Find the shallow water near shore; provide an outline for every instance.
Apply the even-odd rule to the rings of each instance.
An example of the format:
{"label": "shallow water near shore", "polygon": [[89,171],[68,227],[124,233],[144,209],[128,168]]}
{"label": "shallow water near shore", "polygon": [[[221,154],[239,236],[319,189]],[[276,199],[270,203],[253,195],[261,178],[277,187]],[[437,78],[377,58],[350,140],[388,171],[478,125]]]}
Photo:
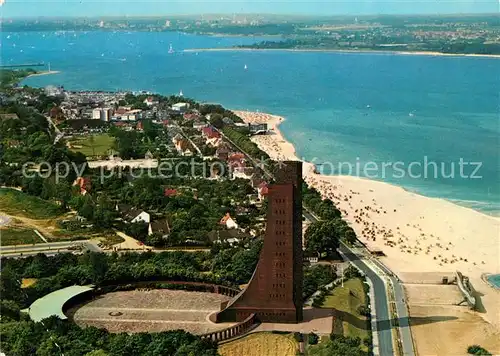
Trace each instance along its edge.
{"label": "shallow water near shore", "polygon": [[[28,78],[23,84],[36,86],[57,85],[76,90],[149,90],[166,94],[175,94],[182,90],[185,95],[201,101],[218,102],[232,108],[264,111],[283,116],[287,119],[280,127],[285,137],[295,145],[298,157],[321,164],[318,168],[325,174],[352,174],[384,181],[427,196],[444,198],[461,205],[493,215],[500,213],[499,116],[500,60],[491,58],[412,56],[376,53],[266,52],[181,52],[184,48],[221,47],[255,42],[255,38],[232,38],[197,36],[174,33],[94,32],[84,33],[68,32],[63,34],[31,32],[27,33],[2,34],[2,59],[5,64],[14,63],[51,62],[51,69],[62,73]],[[402,162],[405,173],[402,177],[394,167],[395,162]],[[460,175],[460,159],[467,164]],[[170,42],[177,53],[168,54]],[[346,166],[354,167],[350,173]],[[479,171],[473,172],[479,163]],[[377,166],[376,170],[366,168]]]}
{"label": "shallow water near shore", "polygon": [[499,290],[500,290],[500,274],[496,274],[494,275],[490,275],[486,278],[489,283],[495,288]]}

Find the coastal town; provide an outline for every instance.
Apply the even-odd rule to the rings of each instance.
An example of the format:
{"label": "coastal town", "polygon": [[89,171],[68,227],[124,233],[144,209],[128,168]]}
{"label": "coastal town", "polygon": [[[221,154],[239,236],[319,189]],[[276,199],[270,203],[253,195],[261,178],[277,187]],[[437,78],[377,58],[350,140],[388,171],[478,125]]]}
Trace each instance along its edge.
{"label": "coastal town", "polygon": [[[71,91],[55,85],[37,89],[8,82],[3,88],[0,116],[1,151],[0,170],[0,221],[2,264],[9,268],[2,270],[2,302],[11,323],[21,322],[21,307],[30,308],[45,296],[67,288],[95,284],[102,290],[102,298],[68,312],[74,328],[101,327],[113,333],[175,330],[159,322],[157,314],[171,319],[173,325],[215,342],[212,346],[190,341],[199,353],[217,350],[224,355],[232,354],[216,343],[231,335],[233,329],[217,329],[201,311],[229,303],[220,292],[217,297],[203,298],[206,286],[174,287],[170,283],[209,283],[231,296],[252,279],[268,229],[266,222],[273,213],[280,217],[284,207],[274,208],[268,199],[277,173],[290,161],[303,162],[301,192],[304,209],[302,228],[304,283],[303,299],[323,317],[306,321],[297,328],[279,326],[291,333],[292,353],[313,354],[323,347],[337,354],[369,355],[443,354],[440,349],[455,354],[464,353],[471,344],[499,351],[498,292],[487,281],[487,275],[498,273],[498,256],[493,239],[500,228],[499,219],[441,200],[421,196],[389,184],[357,177],[321,175],[316,165],[301,158],[279,129],[287,121],[279,115],[226,109],[219,104],[202,104],[179,93],[170,97],[146,91],[128,92]],[[128,323],[121,315],[143,300],[142,292],[159,302],[147,304],[145,315],[132,314]],[[351,310],[336,302],[348,297]],[[271,326],[263,322],[258,331],[267,332]],[[376,322],[386,314],[385,328]],[[126,284],[149,282],[133,289]],[[168,289],[169,296],[159,295],[162,288]],[[385,312],[375,301],[383,301]],[[331,308],[343,313],[329,314]],[[99,310],[111,311],[103,317]],[[60,270],[50,267],[53,260]],[[247,323],[236,324],[246,330]],[[107,289],[120,284],[123,288]],[[7,332],[10,341],[16,338]]]}
{"label": "coastal town", "polygon": [[142,18],[92,18],[27,20],[20,21],[13,19],[3,24],[4,31],[21,31],[27,28],[43,31],[57,31],[62,34],[68,31],[122,31],[179,32],[189,34],[239,36],[243,37],[258,36],[264,39],[254,43],[235,46],[230,48],[259,49],[332,50],[357,51],[401,51],[413,53],[426,52],[456,54],[500,55],[500,31],[498,27],[498,14],[466,14],[431,16],[416,15],[410,16],[390,15],[368,16],[332,16],[328,17],[308,16],[268,16],[260,14],[231,15],[225,14],[199,16],[177,16]]}

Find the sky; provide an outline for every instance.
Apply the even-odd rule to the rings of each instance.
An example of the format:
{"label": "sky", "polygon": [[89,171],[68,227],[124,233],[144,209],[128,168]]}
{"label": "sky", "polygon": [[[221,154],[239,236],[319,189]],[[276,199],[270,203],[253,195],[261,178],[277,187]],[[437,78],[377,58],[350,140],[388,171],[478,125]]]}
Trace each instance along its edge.
{"label": "sky", "polygon": [[320,15],[341,15],[392,14],[430,14],[473,13],[500,13],[500,0],[308,0],[227,0],[223,1],[201,0],[124,0],[0,0],[0,14],[1,18],[20,17],[57,16],[87,16],[91,17],[106,16],[146,16],[151,15],[162,16],[186,14],[221,13],[252,13]]}

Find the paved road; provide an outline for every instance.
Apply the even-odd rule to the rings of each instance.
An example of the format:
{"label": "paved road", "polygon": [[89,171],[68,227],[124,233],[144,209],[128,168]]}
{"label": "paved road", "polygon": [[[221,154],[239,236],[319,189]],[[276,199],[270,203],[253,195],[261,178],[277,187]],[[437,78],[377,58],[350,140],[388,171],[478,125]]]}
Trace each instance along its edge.
{"label": "paved road", "polygon": [[[350,249],[350,248],[342,243],[340,246],[339,251],[358,268],[359,268],[372,283],[375,297],[375,311],[377,316],[376,325],[377,323],[378,345],[379,349],[378,351],[379,355],[384,356],[394,355],[391,327],[390,319],[391,319],[385,285],[381,278],[372,270],[355,254]],[[303,213],[306,218],[311,221],[317,221],[316,218],[304,209]]]}
{"label": "paved road", "polygon": [[22,254],[24,256],[31,255],[39,253],[43,253],[48,255],[52,255],[57,253],[70,252],[78,252],[79,250],[71,249],[77,246],[82,246],[84,250],[88,250],[96,252],[100,252],[102,250],[92,242],[87,240],[79,240],[77,241],[67,241],[43,243],[30,245],[4,246],[0,246],[0,254],[6,256],[18,256]]}
{"label": "paved road", "polygon": [[413,342],[410,325],[409,324],[409,318],[408,309],[406,303],[406,296],[403,285],[397,277],[388,269],[383,264],[376,260],[374,260],[378,267],[384,271],[389,277],[393,286],[394,290],[394,295],[396,307],[396,311],[398,316],[399,327],[402,344],[403,351],[403,355],[408,356],[414,356]]}

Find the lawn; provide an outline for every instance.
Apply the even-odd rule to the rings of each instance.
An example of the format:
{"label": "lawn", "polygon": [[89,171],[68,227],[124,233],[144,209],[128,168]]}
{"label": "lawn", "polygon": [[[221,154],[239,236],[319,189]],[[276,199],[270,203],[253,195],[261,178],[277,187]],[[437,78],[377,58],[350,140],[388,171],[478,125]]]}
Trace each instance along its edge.
{"label": "lawn", "polygon": [[52,219],[62,214],[62,209],[57,205],[48,201],[11,189],[5,188],[0,188],[0,211],[4,212],[10,215],[22,216],[33,219]]}
{"label": "lawn", "polygon": [[99,135],[83,136],[70,141],[71,146],[71,150],[82,153],[86,156],[97,156],[108,155],[109,150],[113,147],[114,141],[114,137],[112,137],[107,134],[97,134]]}
{"label": "lawn", "polygon": [[225,356],[294,356],[297,354],[298,344],[293,337],[293,335],[284,335],[262,332],[260,333],[254,333],[237,340],[219,346],[218,351],[220,355]]}
{"label": "lawn", "polygon": [[344,287],[339,286],[334,289],[329,296],[326,297],[323,307],[328,308],[334,308],[340,312],[338,317],[342,319],[343,331],[344,336],[354,337],[358,337],[362,340],[369,336],[367,317],[358,314],[358,307],[367,303],[367,299],[363,287],[363,281],[357,278],[344,281]]}
{"label": "lawn", "polygon": [[0,240],[2,246],[15,245],[19,245],[39,243],[44,243],[35,233],[32,229],[14,228],[2,228],[0,231]]}

